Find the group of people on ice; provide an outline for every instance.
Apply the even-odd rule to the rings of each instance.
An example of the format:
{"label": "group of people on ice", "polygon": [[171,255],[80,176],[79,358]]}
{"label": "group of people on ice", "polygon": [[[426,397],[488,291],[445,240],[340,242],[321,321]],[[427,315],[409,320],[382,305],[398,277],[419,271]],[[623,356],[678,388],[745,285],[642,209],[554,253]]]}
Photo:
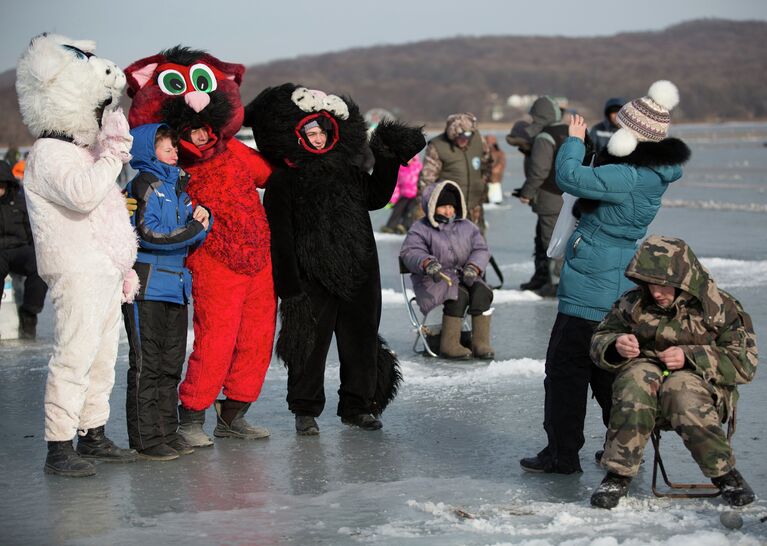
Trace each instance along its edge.
{"label": "group of people on ice", "polygon": [[[40,275],[48,285],[55,310],[55,341],[45,392],[46,472],[66,476],[94,475],[93,461],[171,460],[213,443],[203,428],[206,410],[213,404],[217,418],[213,436],[248,440],[267,437],[269,430],[249,423],[244,416],[259,395],[272,355],[277,311],[281,326],[274,351],[288,368],[287,400],[299,435],[317,435],[324,404],[324,373],[329,346],[335,334],[340,362],[338,417],[348,425],[375,431],[402,378],[396,358],[378,333],[381,311],[380,271],[369,211],[385,207],[395,189],[398,173],[427,144],[420,129],[384,120],[369,137],[360,110],[351,99],[288,83],[266,89],[244,108],[238,94],[244,66],[224,62],[203,51],[178,46],[132,63],[123,73],[113,62],[94,56],[94,43],[45,33],[33,39],[17,64],[17,88],[23,119],[37,140],[28,158],[24,182]],[[679,177],[690,150],[667,132],[678,91],[670,82],[655,82],[648,95],[624,104],[617,113],[619,128],[593,166],[584,166],[586,125],[580,116],[571,117],[566,137],[555,143],[556,168],[549,175],[559,188],[577,196],[578,225],[569,238],[558,288],[559,307],[546,358],[545,449],[520,463],[529,472],[577,473],[589,383],[601,405],[608,431],[601,463],[609,472],[591,499],[595,506],[611,508],[625,495],[655,421],[668,420],[730,505],[748,504],[755,497],[736,469],[721,423],[733,415],[738,385],[752,379],[757,361],[755,339],[749,317],[735,299],[718,289],[683,240],[653,236],[639,246],[669,184]],[[481,143],[475,139],[474,116],[459,114],[447,123],[455,138],[439,137],[428,145],[424,170],[442,173],[422,191],[424,217],[411,226],[400,255],[411,272],[422,311],[444,304],[441,352],[450,358],[492,358],[489,311],[493,295],[483,278],[490,256],[482,231]],[[126,409],[130,449],[118,448],[105,434],[122,315],[130,346]],[[127,161],[139,172],[126,189],[136,208],[130,217],[115,179]],[[194,344],[183,380],[189,298],[194,297]],[[467,311],[473,324],[472,347],[460,346],[460,324]],[[258,153],[232,138],[243,124],[253,130]],[[127,118],[115,107],[125,85],[133,101]],[[464,181],[451,180],[450,172],[467,159],[471,168]],[[371,153],[375,161],[371,171],[362,168]],[[257,188],[265,188],[263,206]]]}

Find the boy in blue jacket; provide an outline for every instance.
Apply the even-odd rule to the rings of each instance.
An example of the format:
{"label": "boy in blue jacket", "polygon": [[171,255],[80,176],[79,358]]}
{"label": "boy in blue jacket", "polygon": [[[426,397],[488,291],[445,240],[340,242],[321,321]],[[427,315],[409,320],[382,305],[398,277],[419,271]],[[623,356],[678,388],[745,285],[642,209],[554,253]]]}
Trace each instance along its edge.
{"label": "boy in blue jacket", "polygon": [[133,141],[131,166],[139,172],[126,188],[129,196],[137,199],[137,210],[131,219],[139,236],[139,250],[134,268],[142,284],[134,302],[123,304],[123,314],[130,347],[126,407],[129,441],[141,458],[152,460],[171,460],[194,451],[178,433],[177,390],[186,354],[188,321],[187,305],[191,294],[191,273],[184,265],[188,253],[202,243],[212,226],[213,220],[208,210],[199,204],[194,208],[185,190],[190,177],[176,166],[178,135],[166,124],[145,124],[131,130]]}

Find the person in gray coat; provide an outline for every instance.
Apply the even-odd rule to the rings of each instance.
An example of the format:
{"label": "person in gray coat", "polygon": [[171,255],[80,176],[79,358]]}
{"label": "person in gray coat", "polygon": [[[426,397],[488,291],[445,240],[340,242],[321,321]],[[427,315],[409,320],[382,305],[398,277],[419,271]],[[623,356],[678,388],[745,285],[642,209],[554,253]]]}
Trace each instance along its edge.
{"label": "person in gray coat", "polygon": [[531,279],[519,287],[524,290],[532,290],[545,297],[555,297],[562,265],[562,259],[549,259],[546,253],[563,202],[562,193],[556,184],[556,176],[554,162],[558,150],[568,135],[568,126],[561,122],[561,108],[551,97],[543,96],[535,100],[529,112],[534,121],[524,130],[532,140],[529,163],[526,159],[526,180],[520,190],[518,197],[523,204],[529,204],[538,218],[536,226],[534,245],[534,261],[535,271]]}
{"label": "person in gray coat", "polygon": [[[416,300],[422,312],[426,314],[438,306],[444,304],[442,327],[440,339],[440,356],[453,359],[468,359],[472,354],[478,359],[494,359],[494,352],[490,344],[490,307],[493,297],[492,291],[481,277],[490,259],[488,246],[478,227],[466,218],[466,204],[459,186],[453,181],[445,180],[425,188],[422,197],[422,205],[425,216],[411,227],[401,248],[400,257],[411,274]],[[459,344],[462,319],[467,310],[472,319],[472,346],[471,350]]]}

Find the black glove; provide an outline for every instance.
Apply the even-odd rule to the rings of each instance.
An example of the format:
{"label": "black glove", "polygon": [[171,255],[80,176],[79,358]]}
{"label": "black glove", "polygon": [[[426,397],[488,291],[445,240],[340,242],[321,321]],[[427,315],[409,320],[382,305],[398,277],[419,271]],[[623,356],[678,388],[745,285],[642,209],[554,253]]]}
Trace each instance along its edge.
{"label": "black glove", "polygon": [[402,165],[407,165],[408,161],[425,147],[426,141],[421,127],[411,127],[401,122],[385,119],[377,127],[370,138],[370,147],[374,155],[396,159]]}
{"label": "black glove", "polygon": [[470,264],[463,268],[463,282],[466,286],[471,287],[477,279],[479,275],[479,272],[475,266]]}
{"label": "black glove", "polygon": [[425,270],[426,275],[431,276],[434,283],[439,282],[443,279],[440,274],[442,270],[442,266],[437,260],[432,260],[426,265]]}

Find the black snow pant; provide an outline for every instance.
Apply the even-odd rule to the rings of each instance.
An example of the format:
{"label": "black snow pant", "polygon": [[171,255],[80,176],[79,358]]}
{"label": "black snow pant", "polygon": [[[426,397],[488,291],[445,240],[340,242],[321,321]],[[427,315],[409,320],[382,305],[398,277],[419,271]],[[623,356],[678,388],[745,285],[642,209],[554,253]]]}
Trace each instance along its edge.
{"label": "black snow pant", "polygon": [[614,375],[597,367],[592,361],[589,353],[591,338],[599,322],[558,313],[552,331],[547,351],[545,367],[545,407],[544,426],[548,439],[548,445],[538,456],[550,460],[558,468],[565,471],[580,470],[579,451],[584,444],[583,431],[588,399],[588,389],[590,384],[594,396],[602,409],[602,419],[606,428],[609,423]]}
{"label": "black snow pant", "polygon": [[287,400],[290,411],[297,415],[319,416],[323,411],[326,400],[324,390],[324,375],[327,356],[333,334],[335,334],[340,363],[340,378],[338,416],[345,417],[371,412],[377,377],[378,331],[381,312],[380,278],[377,270],[359,287],[352,301],[346,301],[330,293],[317,282],[307,281],[303,287],[310,300],[316,324],[316,333],[313,351],[300,370],[289,367],[288,371]]}
{"label": "black snow pant", "polygon": [[538,214],[535,233],[534,246],[534,258],[535,272],[532,280],[540,280],[552,284],[558,284],[562,266],[562,258],[548,258],[547,252],[558,217],[558,213],[553,214]]}
{"label": "black snow pant", "polygon": [[393,207],[389,218],[385,226],[393,230],[395,230],[399,225],[403,226],[406,231],[411,227],[413,221],[412,210],[416,207],[417,203],[416,198],[408,198],[400,197]]}
{"label": "black snow pant", "polygon": [[454,317],[462,318],[468,309],[469,315],[473,316],[480,315],[489,310],[493,299],[493,292],[488,286],[481,282],[474,282],[470,288],[462,283],[458,287],[458,296],[456,300],[447,300],[443,306],[443,314]]}
{"label": "black snow pant", "polygon": [[129,368],[127,376],[126,413],[130,448],[142,450],[177,439],[178,417],[178,387],[186,354],[188,319],[187,306],[183,304],[143,300],[121,306],[129,343]]}
{"label": "black snow pant", "polygon": [[25,276],[23,299],[20,306],[22,311],[32,315],[38,314],[42,311],[48,287],[38,274],[34,247],[31,244],[8,249],[0,249],[0,281],[4,281],[7,275],[12,273]]}

